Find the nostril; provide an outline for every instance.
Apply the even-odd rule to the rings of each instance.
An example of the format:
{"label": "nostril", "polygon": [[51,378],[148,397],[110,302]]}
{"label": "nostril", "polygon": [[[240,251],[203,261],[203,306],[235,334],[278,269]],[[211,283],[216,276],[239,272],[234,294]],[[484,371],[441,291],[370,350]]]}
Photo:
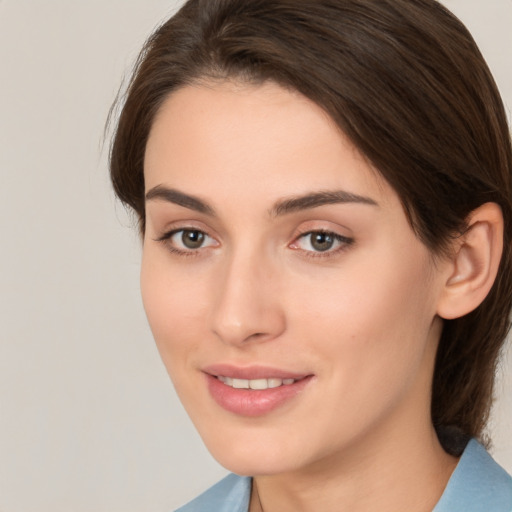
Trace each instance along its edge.
{"label": "nostril", "polygon": [[247,338],[247,340],[254,339],[259,339],[266,336],[266,335],[267,334],[258,332],[251,335]]}

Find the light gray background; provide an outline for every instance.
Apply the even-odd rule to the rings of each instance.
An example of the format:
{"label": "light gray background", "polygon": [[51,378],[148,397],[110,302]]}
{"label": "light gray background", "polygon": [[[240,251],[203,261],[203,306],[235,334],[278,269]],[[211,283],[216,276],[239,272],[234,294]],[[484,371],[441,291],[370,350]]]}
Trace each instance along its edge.
{"label": "light gray background", "polygon": [[[158,0],[0,0],[0,428],[0,512],[94,512],[170,511],[226,473],[208,455],[179,404],[161,364],[145,320],[139,296],[139,242],[128,217],[112,195],[107,178],[106,151],[100,151],[104,122],[122,77],[128,71],[144,39],[159,21],[175,10],[178,2]],[[512,0],[446,0],[446,4],[468,24],[493,70],[508,107],[512,107]],[[503,376],[492,422],[495,442],[494,456],[512,472],[512,359],[503,365]]]}

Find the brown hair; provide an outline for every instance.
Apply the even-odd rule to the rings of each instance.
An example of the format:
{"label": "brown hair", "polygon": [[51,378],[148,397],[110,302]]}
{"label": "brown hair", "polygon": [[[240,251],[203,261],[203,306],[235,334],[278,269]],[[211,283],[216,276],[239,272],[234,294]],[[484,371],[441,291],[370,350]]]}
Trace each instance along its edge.
{"label": "brown hair", "polygon": [[110,167],[113,186],[119,198],[136,211],[143,231],[145,223],[143,161],[148,135],[155,116],[166,97],[177,88],[204,80],[234,79],[256,82],[270,80],[300,92],[324,108],[344,132],[398,193],[415,233],[435,255],[445,250],[451,238],[464,231],[467,214],[485,202],[494,201],[502,208],[505,224],[504,250],[497,280],[484,302],[473,313],[445,323],[438,351],[433,384],[432,416],[435,426],[455,426],[467,436],[481,437],[491,408],[496,365],[508,329],[512,295],[511,235],[512,231],[512,150],[504,108],[492,76],[471,35],[460,21],[435,0],[210,0],[190,0],[149,38],[139,58],[121,110],[111,149]]}

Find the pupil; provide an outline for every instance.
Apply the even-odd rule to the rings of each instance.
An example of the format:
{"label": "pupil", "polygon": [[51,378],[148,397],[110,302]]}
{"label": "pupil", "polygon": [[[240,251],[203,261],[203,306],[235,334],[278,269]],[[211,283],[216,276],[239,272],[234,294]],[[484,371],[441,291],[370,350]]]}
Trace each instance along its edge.
{"label": "pupil", "polygon": [[324,233],[317,233],[312,236],[312,245],[314,249],[321,252],[329,250],[333,246],[334,240],[332,236],[328,234]]}
{"label": "pupil", "polygon": [[185,247],[191,249],[195,249],[200,248],[204,241],[204,234],[199,231],[184,231],[182,235],[182,241]]}

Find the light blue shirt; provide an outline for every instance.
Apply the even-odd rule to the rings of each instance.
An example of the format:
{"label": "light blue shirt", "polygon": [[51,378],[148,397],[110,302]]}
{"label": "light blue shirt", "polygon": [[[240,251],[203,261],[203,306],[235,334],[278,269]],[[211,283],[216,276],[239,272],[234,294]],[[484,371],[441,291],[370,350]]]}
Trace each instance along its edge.
{"label": "light blue shirt", "polygon": [[[512,477],[505,472],[476,440],[470,440],[441,498],[432,512],[512,512]],[[251,489],[251,478],[230,474],[225,478],[185,506],[175,512],[248,512]]]}

